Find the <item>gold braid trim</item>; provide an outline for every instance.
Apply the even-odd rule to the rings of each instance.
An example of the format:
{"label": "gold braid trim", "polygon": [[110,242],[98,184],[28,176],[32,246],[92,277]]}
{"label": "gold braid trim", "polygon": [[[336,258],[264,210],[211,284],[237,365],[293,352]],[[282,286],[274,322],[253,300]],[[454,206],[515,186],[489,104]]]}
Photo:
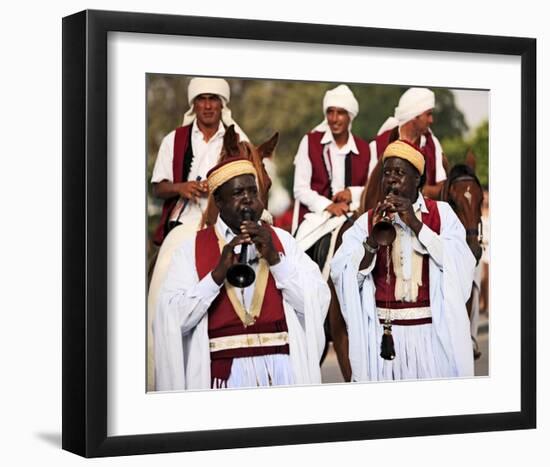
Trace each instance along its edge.
{"label": "gold braid trim", "polygon": [[425,162],[424,156],[410,144],[400,140],[397,140],[387,146],[383,154],[383,160],[391,157],[395,157],[403,159],[409,162],[417,169],[420,174],[423,174],[424,170]]}
{"label": "gold braid trim", "polygon": [[[237,295],[236,288],[230,284],[225,279],[224,285],[229,299],[235,312],[246,328],[250,323],[248,318],[247,320],[247,314],[256,320],[260,315],[269,276],[269,263],[263,258],[259,258],[258,268],[256,272],[255,288],[250,309],[248,314],[242,302],[238,299]],[[215,226],[214,228],[218,241],[221,254],[223,247],[227,244]]]}
{"label": "gold braid trim", "polygon": [[[403,254],[401,242],[401,237],[403,230],[401,226],[395,224],[397,234],[392,246],[392,259],[396,280],[395,285],[394,296],[397,301],[416,302],[418,297],[418,292],[419,286],[422,286],[422,271],[423,255],[416,251],[413,246],[412,251],[411,274],[410,279],[405,279],[403,272]],[[421,221],[421,211],[419,208],[415,213],[416,217]]]}
{"label": "gold braid trim", "polygon": [[258,179],[256,170],[253,164],[248,160],[238,160],[223,165],[213,172],[209,174],[207,181],[208,183],[209,192],[212,193],[219,187],[229,180],[237,176],[249,174],[253,175]]}

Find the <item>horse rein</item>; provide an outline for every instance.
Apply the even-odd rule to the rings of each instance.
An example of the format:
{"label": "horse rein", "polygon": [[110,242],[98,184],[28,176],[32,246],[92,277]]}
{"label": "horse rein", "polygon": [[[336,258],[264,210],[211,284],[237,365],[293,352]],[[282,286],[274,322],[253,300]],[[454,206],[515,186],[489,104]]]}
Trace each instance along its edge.
{"label": "horse rein", "polygon": [[[477,227],[473,228],[469,228],[465,229],[466,234],[466,238],[476,237],[479,243],[483,247],[483,225],[480,215],[480,220]],[[457,177],[450,180],[449,184],[449,188],[453,183],[461,181],[474,181],[482,188],[477,178],[469,175],[462,175]],[[452,199],[447,201],[451,204],[455,204],[456,203],[451,203]],[[467,196],[468,201],[470,202],[470,200]],[[480,206],[482,201],[480,200]],[[469,190],[467,193],[469,194]],[[466,193],[463,194],[466,195]]]}

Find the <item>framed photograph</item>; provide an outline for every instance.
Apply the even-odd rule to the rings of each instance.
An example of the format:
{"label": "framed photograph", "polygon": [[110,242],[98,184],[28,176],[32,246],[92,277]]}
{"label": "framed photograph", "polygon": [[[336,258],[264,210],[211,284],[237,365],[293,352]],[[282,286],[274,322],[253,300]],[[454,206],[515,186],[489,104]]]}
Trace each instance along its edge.
{"label": "framed photograph", "polygon": [[[228,19],[84,10],[63,20],[63,449],[91,457],[535,428],[536,418],[536,263],[535,142],[536,94],[536,43],[535,39]],[[210,95],[207,89],[193,94],[191,83],[194,77],[225,81],[232,98],[220,91],[231,122],[238,122],[254,146],[278,132],[278,145],[267,170],[272,181],[269,203],[274,225],[290,232],[296,181],[299,140],[327,116],[323,97],[343,84],[358,103],[348,127],[368,143],[388,129],[383,126],[408,88],[427,89],[435,96],[432,127],[450,165],[458,164],[468,151],[477,157],[477,185],[485,191],[483,235],[490,249],[478,263],[490,266],[482,302],[479,341],[471,350],[482,354],[475,362],[473,377],[433,377],[395,381],[359,381],[346,373],[333,343],[323,353],[319,379],[291,381],[278,387],[207,390],[187,381],[179,386],[156,382],[152,326],[157,305],[150,302],[158,259],[153,242],[164,204],[152,186],[170,177],[155,178],[156,164],[168,134],[189,123],[196,95]],[[195,174],[191,166],[192,180],[204,180],[205,173]],[[518,222],[510,223],[510,212],[520,213]],[[286,331],[276,336],[286,340]]]}

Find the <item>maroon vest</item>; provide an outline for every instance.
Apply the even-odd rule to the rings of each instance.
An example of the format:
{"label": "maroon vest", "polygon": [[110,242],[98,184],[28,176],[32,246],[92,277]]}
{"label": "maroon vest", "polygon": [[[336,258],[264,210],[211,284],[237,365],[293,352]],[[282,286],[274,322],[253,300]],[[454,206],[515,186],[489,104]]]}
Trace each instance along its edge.
{"label": "maroon vest", "polygon": [[387,146],[392,142],[399,138],[398,128],[396,127],[386,131],[376,136],[375,140],[376,142],[377,155],[377,159],[380,160]]}
{"label": "maroon vest", "polygon": [[[422,272],[422,284],[419,288],[418,297],[416,302],[410,302],[396,301],[394,296],[396,278],[393,267],[393,263],[390,264],[389,285],[387,281],[387,249],[389,249],[389,256],[391,259],[392,251],[392,246],[385,247],[381,247],[377,255],[375,265],[372,273],[376,289],[375,296],[377,307],[395,309],[426,307],[430,305],[429,278],[429,254],[423,255]],[[436,200],[435,201],[424,197],[428,213],[422,213],[422,222],[439,235],[440,232],[441,222]],[[369,212],[369,233],[372,229],[372,216],[373,208]]]}
{"label": "maroon vest", "polygon": [[[273,276],[269,273],[267,285],[261,308],[260,314],[253,325],[245,327],[236,312],[227,294],[225,287],[221,289],[220,293],[213,302],[208,311],[208,332],[209,338],[264,333],[282,332],[288,330],[284,313],[282,293],[276,286]],[[251,347],[217,351],[211,353],[211,378],[226,382],[229,377],[233,358],[275,354],[289,354],[289,346],[286,344],[281,346]],[[199,280],[215,269],[220,257],[220,252],[217,237],[213,226],[197,232],[195,246],[195,259]],[[284,253],[284,249],[274,230],[269,227],[275,248],[279,253]]]}
{"label": "maroon vest", "polygon": [[[436,165],[435,144],[430,132],[425,132],[426,142],[424,147],[420,149],[421,153],[424,155],[425,161],[426,185],[436,185]],[[387,146],[392,142],[398,139],[398,132],[395,128],[386,131],[375,138],[377,150],[377,158],[380,160]]]}
{"label": "maroon vest", "polygon": [[[173,176],[173,182],[176,183],[184,182],[183,177],[183,170],[185,155],[187,151],[190,138],[190,132],[192,125],[186,125],[188,126],[179,127],[175,130],[175,134],[173,154],[172,172]],[[178,197],[176,197],[165,200],[163,205],[161,217],[158,225],[153,237],[153,242],[157,245],[161,245],[167,233],[167,223],[171,212],[177,203]]]}
{"label": "maroon vest", "polygon": [[[321,142],[324,132],[315,131],[308,133],[308,153],[312,168],[312,173],[310,185],[311,189],[323,196],[331,198],[330,187],[331,183],[323,155],[324,146]],[[351,163],[350,172],[350,186],[365,186],[367,179],[370,160],[370,151],[368,143],[364,140],[354,135],[352,135],[356,144],[359,154],[349,154]],[[299,223],[303,220],[304,215],[309,212],[306,206],[300,204]]]}

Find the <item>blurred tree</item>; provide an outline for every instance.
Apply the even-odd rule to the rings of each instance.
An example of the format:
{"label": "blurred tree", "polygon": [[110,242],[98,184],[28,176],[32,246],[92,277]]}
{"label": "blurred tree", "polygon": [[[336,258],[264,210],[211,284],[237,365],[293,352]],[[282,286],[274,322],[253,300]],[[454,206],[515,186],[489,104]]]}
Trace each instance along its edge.
{"label": "blurred tree", "polygon": [[[276,160],[279,174],[286,188],[292,192],[294,166],[293,161],[301,138],[324,118],[322,110],[322,102],[325,91],[334,87],[335,83],[317,83],[263,80],[242,80],[244,90],[239,101],[232,100],[232,108],[239,122],[253,141],[262,141],[275,131],[280,131],[280,140],[277,150]],[[399,86],[381,85],[356,85],[350,85],[359,103],[360,111],[353,123],[353,133],[368,140],[373,138],[387,117],[392,115],[401,95],[407,88]],[[460,136],[468,129],[463,115],[456,107],[452,91],[445,89],[436,89],[436,107],[434,111],[434,131],[440,138]]]}
{"label": "blurred tree", "polygon": [[[395,108],[398,104],[399,98],[408,88],[400,86],[384,85],[352,85],[351,88],[360,104],[360,113],[354,124],[354,131],[359,135],[371,139],[376,135],[380,127],[389,116],[393,116]],[[433,129],[438,138],[460,136],[468,130],[463,114],[457,109],[453,93],[447,89],[434,89],[436,100],[436,106],[434,110],[434,120]]]}
{"label": "blurred tree", "polygon": [[322,108],[322,98],[329,85],[324,83],[308,83],[288,81],[246,80],[242,100],[232,103],[232,110],[235,117],[253,142],[263,141],[278,130],[280,136],[274,159],[277,165],[278,174],[282,178],[284,186],[292,193],[293,175],[294,168],[293,161],[301,138],[323,119]]}
{"label": "blurred tree", "polygon": [[461,137],[470,129],[465,121],[464,116],[460,110],[456,107],[454,94],[448,89],[438,89],[434,89],[436,102],[436,106],[434,110],[434,122],[432,126],[434,133],[440,140],[445,138],[454,137]]}
{"label": "blurred tree", "polygon": [[443,148],[451,166],[455,164],[464,162],[467,153],[470,148],[476,157],[476,173],[483,187],[487,188],[489,183],[489,128],[488,121],[484,121],[474,130],[471,137],[464,139],[461,137],[452,137],[446,138],[441,141]]}

